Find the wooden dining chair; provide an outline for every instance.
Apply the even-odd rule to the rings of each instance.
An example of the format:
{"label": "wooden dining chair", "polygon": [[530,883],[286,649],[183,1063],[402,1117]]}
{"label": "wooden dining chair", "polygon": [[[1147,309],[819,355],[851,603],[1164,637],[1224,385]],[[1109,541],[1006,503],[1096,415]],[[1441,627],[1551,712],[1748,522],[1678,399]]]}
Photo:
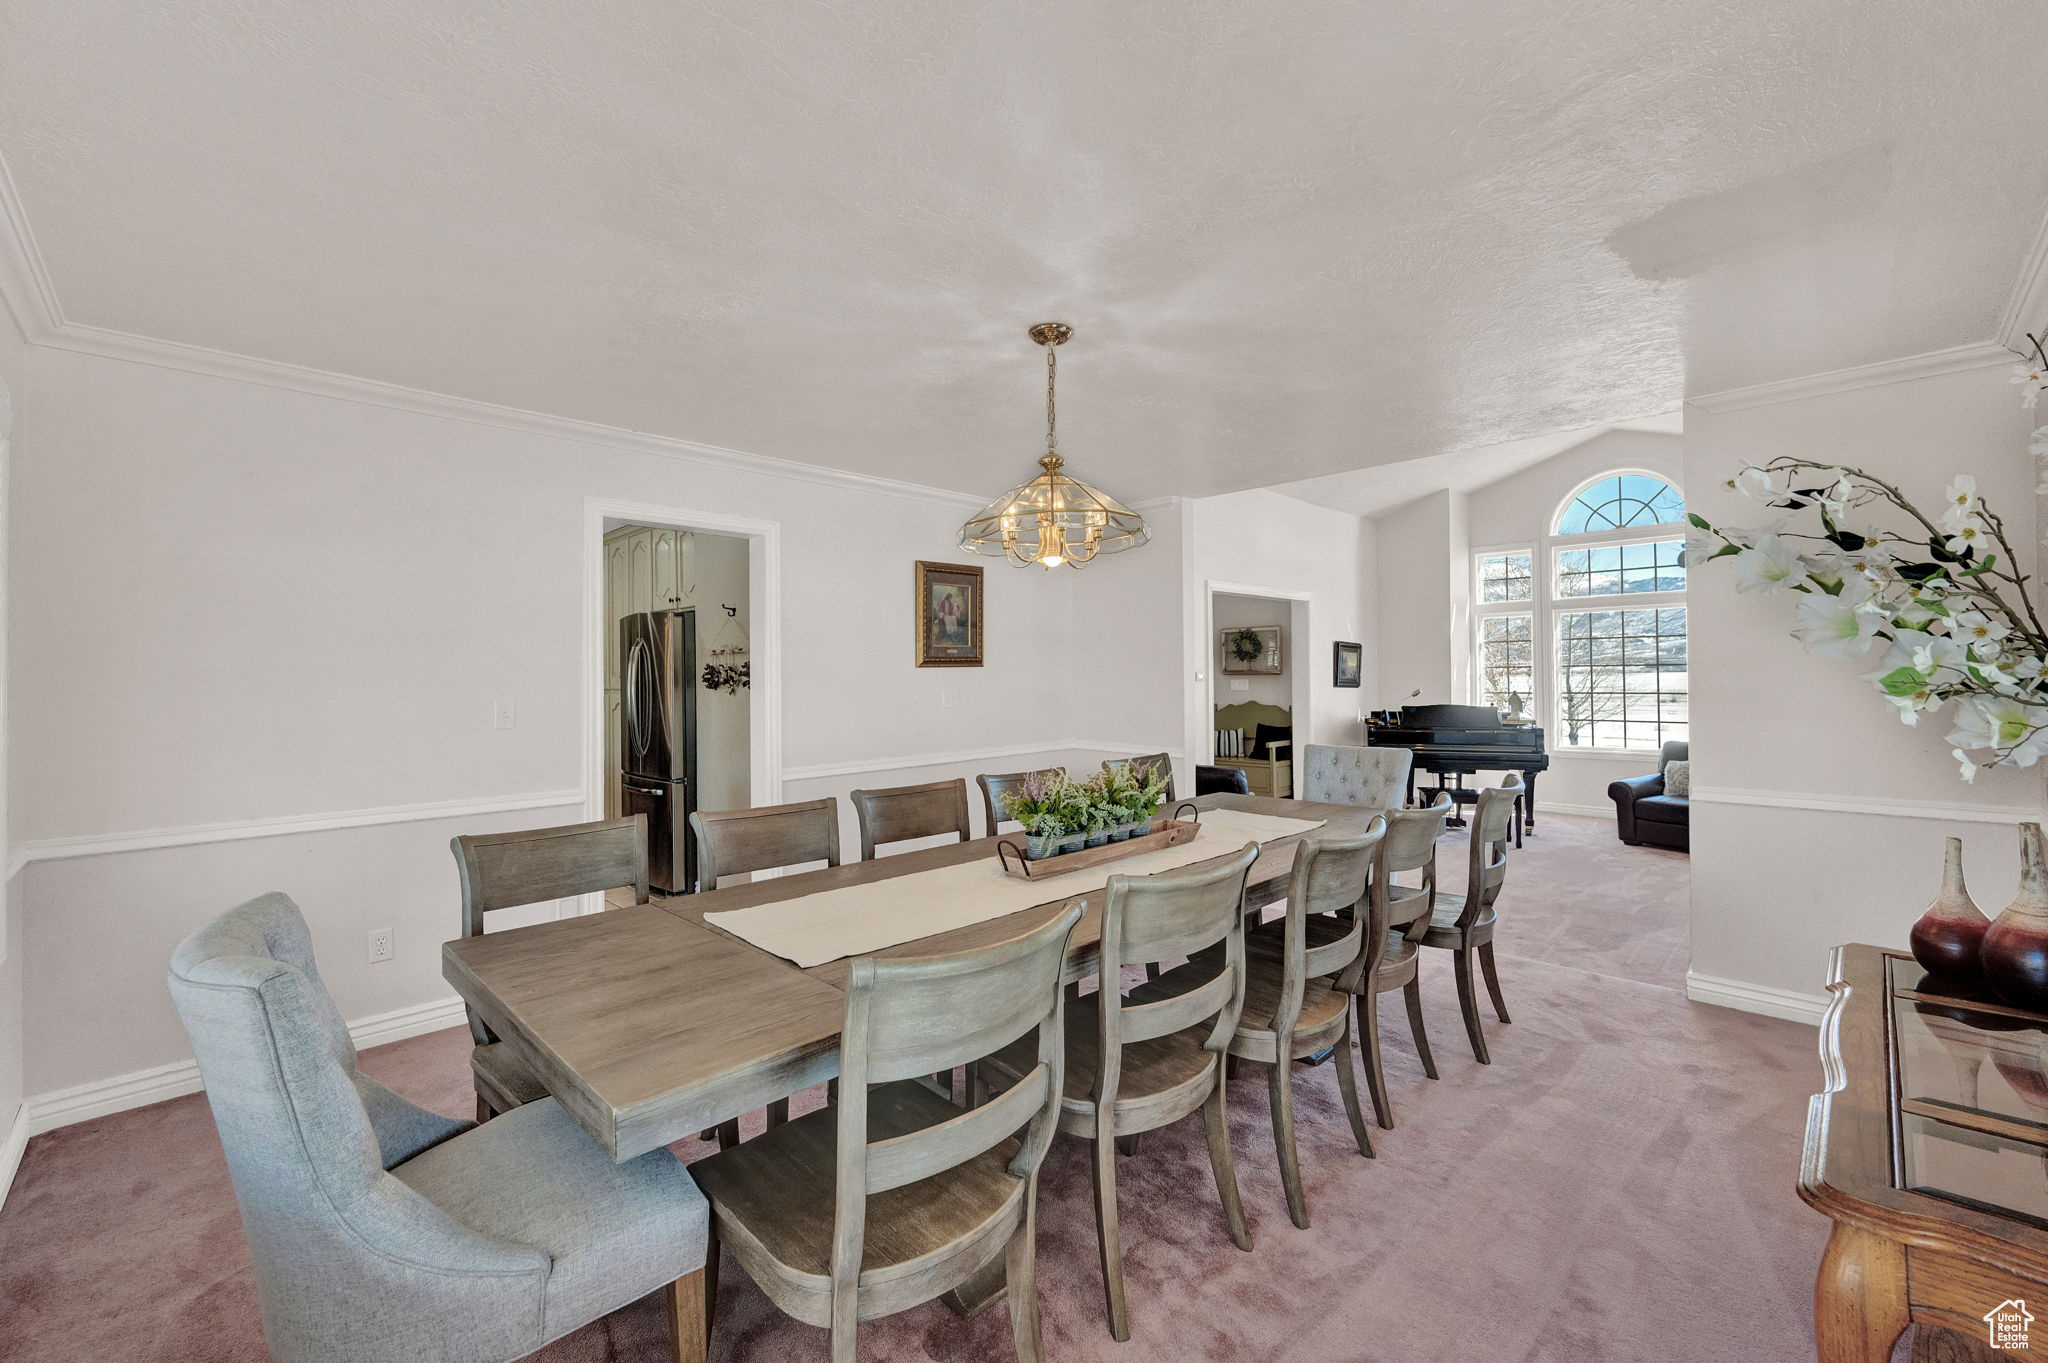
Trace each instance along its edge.
{"label": "wooden dining chair", "polygon": [[[1245,988],[1244,905],[1247,876],[1260,851],[1255,842],[1215,864],[1139,877],[1111,875],[1103,899],[1098,985],[1093,1008],[1078,1006],[1068,1021],[1065,1081],[1059,1130],[1093,1142],[1093,1170],[1101,1264],[1112,1336],[1123,1342],[1130,1334],[1116,1202],[1117,1139],[1166,1126],[1201,1109],[1215,1181],[1232,1239],[1241,1250],[1252,1249],[1252,1234],[1243,1212],[1228,1137],[1224,1056],[1242,1011]],[[1119,987],[1124,966],[1193,957],[1212,949],[1206,979],[1185,978],[1171,995],[1156,995],[1158,980],[1138,986],[1127,1000]],[[1023,1083],[1035,1065],[1030,1045],[1020,1042],[971,1068],[973,1099]]]}
{"label": "wooden dining chair", "polygon": [[[838,806],[836,796],[819,800],[726,811],[692,811],[688,820],[697,848],[695,891],[701,893],[717,888],[722,876],[801,865],[821,861],[834,868],[840,864]],[[739,1139],[737,1119],[722,1124],[714,1133],[722,1149],[735,1146]],[[788,1119],[789,1099],[769,1103],[766,1120],[769,1127],[778,1126]]]}
{"label": "wooden dining chair", "polygon": [[[456,836],[450,844],[460,875],[463,936],[476,938],[485,932],[485,916],[493,911],[632,886],[638,905],[649,901],[646,815],[637,814],[627,818],[497,834]],[[479,1123],[549,1095],[546,1086],[518,1056],[495,1035],[473,1008],[465,1007],[475,1045],[470,1060]]]}
{"label": "wooden dining chair", "polygon": [[[1392,1129],[1395,1123],[1386,1084],[1377,1000],[1381,994],[1403,991],[1412,1039],[1426,1076],[1438,1078],[1427,1036],[1420,999],[1419,938],[1436,907],[1437,840],[1455,807],[1450,794],[1441,792],[1423,809],[1390,811],[1374,874],[1372,911],[1378,924],[1368,937],[1363,967],[1343,984],[1356,997],[1361,1051],[1376,1118],[1381,1128]],[[1419,871],[1420,885],[1401,885],[1394,876]]]}
{"label": "wooden dining chair", "polygon": [[1466,889],[1463,894],[1436,893],[1434,907],[1417,939],[1420,945],[1452,951],[1461,1011],[1474,1054],[1479,1063],[1490,1063],[1478,1007],[1473,967],[1476,959],[1498,1020],[1505,1025],[1511,1021],[1505,1008],[1494,959],[1493,942],[1497,918],[1496,905],[1504,880],[1514,814],[1525,788],[1520,775],[1510,773],[1500,785],[1479,791],[1472,820]]}
{"label": "wooden dining chair", "polygon": [[[1374,1156],[1360,1102],[1352,1049],[1351,995],[1337,988],[1336,979],[1357,965],[1365,946],[1370,917],[1368,895],[1379,848],[1386,833],[1385,818],[1374,817],[1364,833],[1352,837],[1308,836],[1297,846],[1289,878],[1285,916],[1248,933],[1245,999],[1238,1025],[1228,1045],[1230,1056],[1267,1065],[1274,1140],[1291,1219],[1301,1229],[1310,1226],[1297,1149],[1292,1098],[1293,1063],[1332,1049],[1340,1093],[1361,1156]],[[1214,969],[1215,949],[1133,991],[1133,998],[1169,997]],[[1343,929],[1310,943],[1310,922]]]}
{"label": "wooden dining chair", "polygon": [[1105,760],[1101,768],[1106,772],[1118,767],[1128,766],[1141,782],[1148,780],[1155,774],[1162,774],[1166,782],[1164,798],[1169,804],[1175,800],[1175,794],[1173,770],[1169,754],[1162,752],[1143,756]]}
{"label": "wooden dining chair", "polygon": [[850,796],[860,828],[862,861],[874,860],[880,844],[955,833],[962,843],[972,838],[965,779],[957,778],[947,781],[886,789],[853,791]]}
{"label": "wooden dining chair", "polygon": [[[1072,905],[1010,940],[945,956],[855,959],[849,967],[838,1102],[690,1166],[713,1211],[713,1261],[721,1239],[777,1307],[800,1321],[830,1329],[833,1363],[853,1363],[859,1322],[899,1312],[987,1278],[1001,1261],[1019,1363],[1043,1363],[1035,1277],[1035,1202],[1038,1171],[1058,1123],[1066,1052],[1062,976],[1069,938],[1082,910]],[[1022,1059],[1015,1081],[1001,1097],[966,1112],[936,1095],[918,1076],[967,1063],[1007,1046]]]}
{"label": "wooden dining chair", "polygon": [[1000,774],[984,774],[976,776],[976,783],[980,789],[985,810],[985,836],[994,836],[998,833],[1000,824],[1009,820],[1002,807],[1002,795],[1015,791],[1031,778],[1036,777],[1045,780],[1065,775],[1065,769],[1060,767]]}
{"label": "wooden dining chair", "polygon": [[812,801],[725,811],[693,811],[688,819],[697,847],[695,890],[700,893],[717,888],[721,876],[821,862],[831,867],[840,865],[838,803],[835,796]]}

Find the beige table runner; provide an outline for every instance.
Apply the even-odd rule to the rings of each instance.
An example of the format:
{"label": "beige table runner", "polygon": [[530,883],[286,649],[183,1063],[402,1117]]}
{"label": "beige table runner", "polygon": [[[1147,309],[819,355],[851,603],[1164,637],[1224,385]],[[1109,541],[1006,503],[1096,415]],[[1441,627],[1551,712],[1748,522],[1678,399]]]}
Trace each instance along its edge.
{"label": "beige table runner", "polygon": [[704,921],[803,968],[882,950],[914,940],[976,924],[1042,904],[1087,897],[1102,890],[1111,875],[1150,875],[1224,855],[1252,841],[1264,843],[1321,827],[1324,821],[1286,818],[1215,808],[1201,813],[1202,833],[1190,842],[1038,882],[1021,881],[1003,873],[995,856],[863,884],[838,887],[797,898],[737,910],[704,914]]}

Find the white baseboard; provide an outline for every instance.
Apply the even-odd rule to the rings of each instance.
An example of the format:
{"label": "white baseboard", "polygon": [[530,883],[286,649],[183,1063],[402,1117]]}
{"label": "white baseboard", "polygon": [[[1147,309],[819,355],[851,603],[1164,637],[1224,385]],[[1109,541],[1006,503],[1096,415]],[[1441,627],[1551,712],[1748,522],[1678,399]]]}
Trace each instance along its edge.
{"label": "white baseboard", "polygon": [[[23,1140],[61,1127],[201,1091],[203,1087],[196,1061],[184,1060],[34,1096],[24,1103],[18,1124]],[[350,1037],[361,1050],[461,1024],[465,1016],[461,1000],[452,998],[367,1017],[349,1025]]]}
{"label": "white baseboard", "polygon": [[27,1103],[20,1103],[17,1107],[0,1149],[0,1209],[4,1209],[5,1202],[23,1155],[30,1134]]}
{"label": "white baseboard", "polygon": [[1686,978],[1686,996],[1693,1001],[1818,1026],[1827,1006],[1827,996],[1765,987],[1741,981],[1689,972]]}
{"label": "white baseboard", "polygon": [[1589,805],[1555,802],[1544,799],[1539,796],[1537,807],[1537,815],[1540,823],[1541,818],[1554,814],[1612,818],[1615,811],[1612,805]]}

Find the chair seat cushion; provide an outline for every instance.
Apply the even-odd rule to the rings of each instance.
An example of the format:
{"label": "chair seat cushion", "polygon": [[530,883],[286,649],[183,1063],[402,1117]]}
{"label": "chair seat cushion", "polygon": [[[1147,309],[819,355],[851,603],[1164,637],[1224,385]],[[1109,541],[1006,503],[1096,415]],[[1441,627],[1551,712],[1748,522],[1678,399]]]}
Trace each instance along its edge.
{"label": "chair seat cushion", "polygon": [[449,1216],[480,1233],[539,1248],[553,1259],[542,1310],[545,1339],[554,1339],[704,1265],[709,1215],[706,1201],[688,1171],[665,1149],[615,1165],[551,1098],[528,1104],[449,1140],[392,1169],[393,1175]]}
{"label": "chair seat cushion", "polygon": [[1633,804],[1636,819],[1654,822],[1680,824],[1689,823],[1689,799],[1668,795],[1657,795],[1638,798]]}
{"label": "chair seat cushion", "polygon": [[514,1108],[550,1097],[549,1090],[512,1048],[500,1042],[475,1047],[471,1054],[471,1067],[479,1091],[487,1096],[500,1095]]}
{"label": "chair seat cushion", "polygon": [[[829,1280],[835,1221],[837,1174],[837,1105],[816,1110],[694,1164],[692,1169],[714,1207],[725,1236],[749,1238],[778,1263],[803,1275]],[[1011,1138],[968,1161],[913,1184],[871,1195],[866,1203],[862,1266],[864,1287],[915,1269],[916,1262],[1001,1216],[1026,1186],[1007,1169],[1019,1143]],[[963,1110],[920,1082],[902,1081],[869,1089],[869,1141],[901,1136],[963,1116]]]}

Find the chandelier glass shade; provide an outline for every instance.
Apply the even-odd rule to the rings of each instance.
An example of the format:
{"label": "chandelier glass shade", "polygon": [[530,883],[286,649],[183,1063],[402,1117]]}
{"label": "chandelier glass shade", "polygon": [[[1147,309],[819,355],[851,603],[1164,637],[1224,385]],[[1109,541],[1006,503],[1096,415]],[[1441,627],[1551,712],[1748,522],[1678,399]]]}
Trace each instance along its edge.
{"label": "chandelier glass shade", "polygon": [[1063,472],[1064,461],[1056,450],[1056,347],[1071,336],[1071,329],[1062,323],[1043,323],[1030,329],[1032,338],[1047,349],[1047,450],[1039,462],[1042,472],[989,504],[960,527],[959,547],[972,553],[1003,557],[1019,567],[1036,563],[1049,570],[1065,564],[1080,568],[1099,555],[1139,547],[1149,540],[1149,529],[1142,517],[1102,491]]}

